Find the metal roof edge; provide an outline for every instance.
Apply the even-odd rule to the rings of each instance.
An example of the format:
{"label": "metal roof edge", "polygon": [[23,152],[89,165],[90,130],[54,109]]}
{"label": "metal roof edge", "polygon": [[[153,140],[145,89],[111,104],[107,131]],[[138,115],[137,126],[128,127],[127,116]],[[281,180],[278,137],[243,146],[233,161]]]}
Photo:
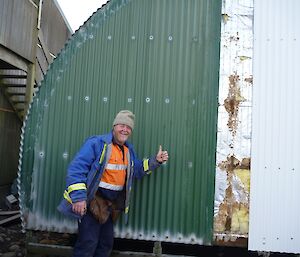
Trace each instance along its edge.
{"label": "metal roof edge", "polygon": [[105,20],[115,13],[115,12],[119,10],[128,3],[133,0],[110,0],[104,4],[93,13],[72,35],[66,42],[64,46],[61,51],[57,55],[57,56],[49,66],[43,79],[39,84],[38,89],[35,93],[32,99],[24,119],[23,124],[21,131],[20,141],[18,169],[17,176],[17,183],[19,199],[19,205],[21,216],[21,221],[22,231],[25,232],[26,226],[26,222],[25,218],[27,214],[24,211],[24,207],[22,202],[21,181],[21,172],[23,153],[23,148],[25,132],[27,123],[30,118],[32,105],[38,97],[40,91],[40,87],[44,84],[48,76],[48,72],[52,70],[52,66],[57,64],[60,57],[62,55],[66,52],[71,51],[71,46],[73,42],[76,42],[76,40],[79,36],[82,29],[89,26],[92,18],[93,17],[102,10],[102,15]]}
{"label": "metal roof edge", "polygon": [[56,1],[58,0],[53,0],[54,3],[58,9],[61,15],[69,30],[73,33],[74,33],[74,32],[69,23],[63,11],[60,6],[60,4]]}

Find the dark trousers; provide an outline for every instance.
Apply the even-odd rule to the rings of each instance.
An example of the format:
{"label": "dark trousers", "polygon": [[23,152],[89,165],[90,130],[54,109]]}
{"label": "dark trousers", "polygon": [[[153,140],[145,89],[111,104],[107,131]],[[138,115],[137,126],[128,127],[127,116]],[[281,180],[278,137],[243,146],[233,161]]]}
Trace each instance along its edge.
{"label": "dark trousers", "polygon": [[94,218],[90,212],[86,212],[88,213],[82,217],[81,221],[78,225],[78,236],[73,252],[73,257],[109,257],[111,253],[113,245],[113,223],[111,217],[111,215],[105,224],[101,224]]}

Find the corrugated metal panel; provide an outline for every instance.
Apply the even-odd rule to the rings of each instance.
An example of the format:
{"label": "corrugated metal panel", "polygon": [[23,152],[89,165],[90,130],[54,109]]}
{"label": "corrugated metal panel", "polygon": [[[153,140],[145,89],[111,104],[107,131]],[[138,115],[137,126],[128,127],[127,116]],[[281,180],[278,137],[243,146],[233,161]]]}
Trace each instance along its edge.
{"label": "corrugated metal panel", "polygon": [[253,0],[224,0],[222,7],[221,45],[220,64],[220,77],[218,119],[218,131],[216,165],[215,201],[214,216],[214,234],[217,241],[224,241],[230,244],[235,244],[236,238],[248,238],[249,206],[250,168],[251,123],[252,101],[252,66],[253,44]]}
{"label": "corrugated metal panel", "polygon": [[300,108],[299,96],[300,90],[298,79],[298,64],[300,57],[300,30],[299,26],[300,18],[299,14],[300,2],[296,0],[279,1],[268,0],[264,1],[255,1],[254,26],[254,77],[253,104],[252,165],[250,209],[249,250],[300,253],[300,222],[299,218],[300,172],[298,150],[300,143],[300,138],[298,130],[300,124],[298,112]]}
{"label": "corrugated metal panel", "polygon": [[38,11],[29,1],[9,0],[0,0],[0,44],[15,52],[29,61],[33,62],[35,56],[34,49],[34,44],[36,36],[34,33],[34,29],[37,23],[37,15]]}
{"label": "corrugated metal panel", "polygon": [[119,224],[116,230],[116,236],[130,238],[204,244],[211,244],[212,234],[217,108],[221,6],[221,1],[145,0],[114,0],[99,10],[74,34],[71,40],[51,66],[32,105],[24,127],[20,163],[20,203],[26,227],[32,229],[73,232],[76,228],[75,221],[66,220],[55,210],[64,191],[66,167],[87,136],[104,133],[111,129],[114,116],[120,109],[130,109],[135,113],[137,122],[132,140],[140,157],[156,153],[160,143],[169,151],[170,161],[158,171],[136,184],[130,215],[129,225]]}

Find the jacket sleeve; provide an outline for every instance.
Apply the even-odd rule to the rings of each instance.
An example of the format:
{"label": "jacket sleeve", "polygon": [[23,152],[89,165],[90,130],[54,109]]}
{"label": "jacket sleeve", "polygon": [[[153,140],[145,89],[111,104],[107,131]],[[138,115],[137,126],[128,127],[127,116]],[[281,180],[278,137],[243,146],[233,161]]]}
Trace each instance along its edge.
{"label": "jacket sleeve", "polygon": [[66,191],[72,202],[76,202],[88,199],[87,198],[87,186],[86,188],[87,177],[92,165],[97,157],[95,151],[95,141],[92,137],[87,139],[79,151],[71,162],[68,167],[66,182],[67,187]]}
{"label": "jacket sleeve", "polygon": [[141,160],[137,158],[133,148],[131,148],[132,153],[134,170],[133,177],[139,179],[143,177],[144,175],[148,175],[152,173],[151,172],[160,166],[160,164],[156,159],[155,157],[147,158]]}

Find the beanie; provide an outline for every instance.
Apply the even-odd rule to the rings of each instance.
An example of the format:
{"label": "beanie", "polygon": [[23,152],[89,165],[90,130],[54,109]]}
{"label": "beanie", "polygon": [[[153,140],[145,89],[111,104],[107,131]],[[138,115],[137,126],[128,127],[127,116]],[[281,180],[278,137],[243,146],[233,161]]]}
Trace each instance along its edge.
{"label": "beanie", "polygon": [[113,126],[117,125],[118,124],[124,124],[128,126],[133,130],[134,128],[134,122],[135,116],[131,111],[127,110],[121,110],[116,116],[113,122]]}

